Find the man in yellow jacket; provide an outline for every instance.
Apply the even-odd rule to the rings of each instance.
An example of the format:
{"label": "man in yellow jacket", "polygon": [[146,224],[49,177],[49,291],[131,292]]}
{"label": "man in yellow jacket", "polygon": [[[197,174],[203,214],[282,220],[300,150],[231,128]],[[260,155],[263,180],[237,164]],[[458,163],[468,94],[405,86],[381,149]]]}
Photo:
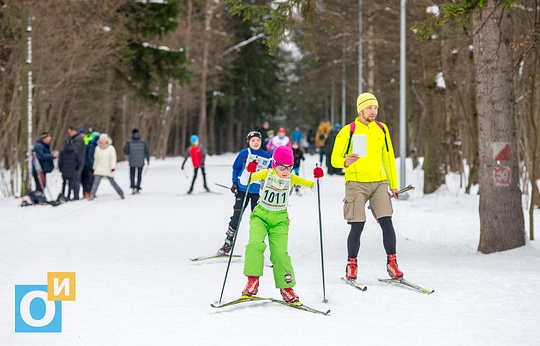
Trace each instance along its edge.
{"label": "man in yellow jacket", "polygon": [[331,163],[336,168],[345,168],[345,182],[344,217],[351,226],[347,242],[348,252],[348,263],[346,269],[346,279],[353,281],[357,279],[357,257],[360,247],[360,237],[366,221],[365,204],[369,200],[371,210],[382,229],[384,246],[387,256],[387,272],[393,278],[399,279],[403,277],[403,273],[399,270],[396,259],[396,237],[391,218],[393,211],[389,189],[394,198],[398,199],[398,179],[392,142],[386,125],[375,120],[378,113],[378,101],[372,93],[361,93],[357,99],[357,108],[358,116],[354,122],[343,127],[337,135],[331,157]]}

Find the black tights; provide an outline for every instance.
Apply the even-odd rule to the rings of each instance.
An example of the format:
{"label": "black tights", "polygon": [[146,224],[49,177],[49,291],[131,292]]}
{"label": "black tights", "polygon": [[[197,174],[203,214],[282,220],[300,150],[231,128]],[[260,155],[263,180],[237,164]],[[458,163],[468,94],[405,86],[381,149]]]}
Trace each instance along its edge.
{"label": "black tights", "polygon": [[[382,230],[383,238],[383,244],[387,255],[388,254],[396,254],[396,237],[391,218],[390,216],[387,217],[381,217],[378,221]],[[356,258],[358,254],[360,247],[360,237],[363,230],[365,222],[352,222],[351,225],[351,229],[347,240],[348,254],[348,258]]]}

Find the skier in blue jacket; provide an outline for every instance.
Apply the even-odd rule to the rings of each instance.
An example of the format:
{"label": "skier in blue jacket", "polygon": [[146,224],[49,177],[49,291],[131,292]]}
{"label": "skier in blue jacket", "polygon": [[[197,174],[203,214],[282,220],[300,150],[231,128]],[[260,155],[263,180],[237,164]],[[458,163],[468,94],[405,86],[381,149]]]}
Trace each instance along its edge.
{"label": "skier in blue jacket", "polygon": [[[252,131],[246,136],[248,147],[239,152],[232,166],[232,185],[231,190],[235,195],[235,203],[233,209],[233,215],[231,216],[224,244],[218,251],[218,255],[228,255],[232,247],[233,240],[236,233],[241,213],[245,210],[248,204],[251,204],[251,210],[253,210],[257,204],[259,196],[260,186],[260,182],[250,183],[246,198],[246,190],[247,186],[240,183],[240,177],[247,163],[257,160],[258,164],[257,170],[266,169],[270,167],[271,163],[271,155],[261,148],[262,142],[262,134],[257,131]],[[242,205],[245,199],[244,205]]]}

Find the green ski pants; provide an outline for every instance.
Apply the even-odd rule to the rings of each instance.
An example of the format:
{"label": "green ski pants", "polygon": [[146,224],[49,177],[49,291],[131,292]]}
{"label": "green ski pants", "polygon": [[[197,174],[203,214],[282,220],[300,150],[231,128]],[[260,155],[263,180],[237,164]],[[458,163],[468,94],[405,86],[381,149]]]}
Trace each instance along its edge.
{"label": "green ski pants", "polygon": [[250,222],[249,241],[246,246],[244,272],[245,276],[262,276],[264,267],[264,252],[266,248],[265,238],[268,234],[268,241],[270,248],[270,260],[273,265],[273,271],[275,284],[276,288],[283,288],[294,287],[296,283],[294,272],[288,250],[288,236],[289,222],[287,210],[279,211],[271,211],[257,205],[250,217]]}

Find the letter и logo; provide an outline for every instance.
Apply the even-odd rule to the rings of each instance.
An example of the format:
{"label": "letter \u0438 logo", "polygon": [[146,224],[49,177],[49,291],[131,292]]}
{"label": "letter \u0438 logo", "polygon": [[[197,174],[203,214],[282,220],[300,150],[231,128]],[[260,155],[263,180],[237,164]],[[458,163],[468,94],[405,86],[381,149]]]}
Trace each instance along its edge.
{"label": "letter \u0438 logo", "polygon": [[62,332],[62,300],[74,301],[76,296],[76,289],[75,272],[48,272],[48,285],[15,285],[15,332],[30,332],[39,333]]}

